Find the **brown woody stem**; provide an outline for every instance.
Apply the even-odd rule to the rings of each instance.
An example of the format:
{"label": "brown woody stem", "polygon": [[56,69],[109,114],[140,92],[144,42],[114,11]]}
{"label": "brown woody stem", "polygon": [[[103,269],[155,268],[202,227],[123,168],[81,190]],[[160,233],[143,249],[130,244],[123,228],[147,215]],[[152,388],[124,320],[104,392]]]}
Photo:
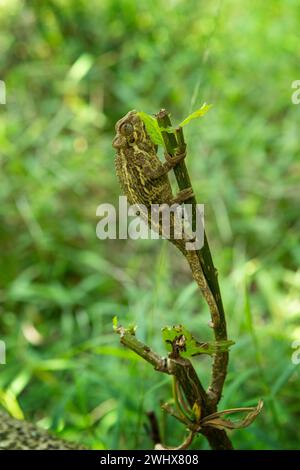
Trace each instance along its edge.
{"label": "brown woody stem", "polygon": [[[201,266],[209,288],[214,298],[218,311],[218,322],[212,322],[215,339],[218,341],[223,340],[227,340],[227,333],[225,315],[218,280],[217,271],[214,266],[206,234],[204,230],[204,242],[203,246],[197,253]],[[228,358],[228,352],[220,352],[215,354],[212,369],[212,376],[211,383],[208,390],[208,398],[210,402],[215,408],[220,400],[227,372]],[[182,152],[186,150],[186,144],[184,139],[183,130],[179,127],[172,133],[161,130],[166,149],[170,155],[174,155],[176,151]],[[184,160],[174,167],[175,176],[180,190],[190,187],[192,187],[190,178]],[[163,108],[156,116],[159,127],[165,129],[172,127],[171,121],[168,112]],[[185,203],[192,203],[192,228],[195,232],[196,222],[197,200],[193,197]]]}

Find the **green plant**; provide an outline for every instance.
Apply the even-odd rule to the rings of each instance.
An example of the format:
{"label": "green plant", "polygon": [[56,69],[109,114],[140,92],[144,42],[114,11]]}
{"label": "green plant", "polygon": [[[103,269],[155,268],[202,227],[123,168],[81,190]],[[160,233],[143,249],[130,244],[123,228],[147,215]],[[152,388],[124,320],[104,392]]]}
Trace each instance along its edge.
{"label": "green plant", "polygon": [[[194,279],[197,283],[209,307],[211,318],[210,326],[214,331],[215,343],[200,343],[182,326],[164,329],[164,342],[172,346],[167,358],[161,357],[148,346],[135,338],[135,326],[128,329],[118,325],[117,319],[114,319],[114,329],[119,335],[123,344],[154,366],[156,371],[173,375],[173,399],[177,409],[173,409],[169,404],[163,405],[163,409],[184,424],[189,432],[183,443],[172,449],[185,449],[191,445],[196,434],[200,433],[204,435],[213,449],[232,449],[232,444],[224,430],[233,429],[249,426],[262,409],[263,403],[260,399],[256,408],[239,408],[217,412],[217,406],[220,400],[227,372],[228,350],[233,343],[227,339],[227,331],[225,315],[216,270],[214,266],[207,238],[205,232],[203,246],[191,257],[190,266]],[[143,165],[138,141],[131,148],[131,143],[135,138],[134,130],[136,111],[127,114],[117,125],[117,172],[121,182],[121,186],[126,188],[126,194],[134,201],[146,204],[156,203],[157,179],[148,178]],[[182,127],[194,118],[202,116],[210,108],[205,105],[185,119],[176,129],[172,128],[170,119],[166,110],[161,110],[156,117],[157,121],[143,112],[138,114],[145,124],[148,135],[153,143],[164,145],[168,159],[187,153]],[[213,357],[211,384],[206,392],[189,358],[200,354],[207,354]],[[185,164],[182,160],[173,167],[180,191],[192,189],[191,181]],[[192,204],[190,226],[195,234],[196,228],[197,206],[196,198],[193,194],[185,201]],[[144,137],[142,150],[149,148],[148,158],[150,163],[160,169],[160,174],[163,167],[156,156],[152,154],[152,147]],[[245,419],[235,423],[222,419],[223,415],[242,411],[250,411]],[[163,192],[167,198],[168,185],[166,177],[160,179]],[[157,449],[168,449],[160,442],[155,442]],[[188,261],[190,254],[181,247],[182,252]],[[160,233],[161,227],[160,222],[154,229]],[[152,228],[152,219],[147,215],[147,220]],[[126,134],[121,133],[123,126],[127,126]],[[148,195],[141,199],[139,195],[144,193]],[[134,179],[136,173],[143,176]],[[156,183],[153,191],[150,185]],[[172,234],[169,239],[173,242]],[[158,429],[157,423],[154,429]]]}

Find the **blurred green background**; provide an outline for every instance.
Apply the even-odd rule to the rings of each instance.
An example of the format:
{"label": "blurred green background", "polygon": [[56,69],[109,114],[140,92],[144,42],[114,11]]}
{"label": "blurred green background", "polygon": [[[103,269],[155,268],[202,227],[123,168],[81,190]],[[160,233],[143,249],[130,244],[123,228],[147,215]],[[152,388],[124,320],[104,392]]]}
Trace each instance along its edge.
{"label": "blurred green background", "polygon": [[[234,446],[240,449],[296,449],[300,441],[299,367],[292,363],[292,341],[300,339],[299,152],[299,107],[291,104],[291,82],[299,78],[299,5],[297,0],[243,0],[206,1],[58,0],[40,1],[0,0],[0,79],[7,83],[7,104],[0,106],[1,205],[0,336],[7,344],[7,364],[0,366],[0,404],[14,416],[32,420],[66,438],[78,440],[90,448],[115,449],[152,448],[145,412],[153,409],[159,416],[163,437],[168,445],[178,445],[185,433],[181,425],[160,413],[160,404],[171,397],[170,378],[160,375],[119,345],[118,338],[112,331],[112,316],[117,315],[123,324],[138,323],[138,336],[163,354],[160,327],[183,322],[201,340],[209,339],[207,308],[193,283],[185,260],[165,241],[101,241],[96,238],[96,207],[103,202],[117,203],[120,190],[114,172],[114,152],[111,146],[116,120],[133,108],[155,114],[163,106],[171,111],[175,123],[206,101],[215,105],[204,118],[189,125],[185,133],[189,146],[188,163],[198,201],[205,203],[207,232],[219,276],[227,316],[229,337],[237,343],[231,350],[229,371],[220,408],[255,405],[260,397],[266,402],[263,412],[249,428],[231,433]],[[210,359],[195,360],[195,365],[206,385],[209,379]],[[208,448],[201,436],[194,443],[193,448]]]}

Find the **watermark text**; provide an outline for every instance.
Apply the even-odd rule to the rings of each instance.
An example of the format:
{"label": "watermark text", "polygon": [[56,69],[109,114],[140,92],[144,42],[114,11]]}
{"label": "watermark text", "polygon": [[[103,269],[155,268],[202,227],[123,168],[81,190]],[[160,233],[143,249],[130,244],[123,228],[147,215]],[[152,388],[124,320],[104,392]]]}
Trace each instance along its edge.
{"label": "watermark text", "polygon": [[0,340],[0,365],[6,364],[6,346],[4,341]]}
{"label": "watermark text", "polygon": [[97,225],[96,230],[97,237],[102,240],[107,239],[125,239],[129,238],[133,240],[142,239],[157,239],[161,237],[165,239],[176,240],[182,240],[186,250],[198,250],[202,248],[204,241],[204,204],[197,204],[194,207],[190,204],[178,205],[180,204],[151,204],[150,208],[142,204],[128,205],[127,196],[119,196],[118,212],[112,204],[106,203],[100,204],[97,208],[96,215],[101,218]]}
{"label": "watermark text", "polygon": [[300,104],[300,80],[296,80],[294,81],[293,81],[291,86],[293,90],[294,89],[296,90],[292,93],[291,98],[292,103],[296,105]]}
{"label": "watermark text", "polygon": [[2,105],[6,104],[6,86],[4,81],[0,80],[0,105]]}

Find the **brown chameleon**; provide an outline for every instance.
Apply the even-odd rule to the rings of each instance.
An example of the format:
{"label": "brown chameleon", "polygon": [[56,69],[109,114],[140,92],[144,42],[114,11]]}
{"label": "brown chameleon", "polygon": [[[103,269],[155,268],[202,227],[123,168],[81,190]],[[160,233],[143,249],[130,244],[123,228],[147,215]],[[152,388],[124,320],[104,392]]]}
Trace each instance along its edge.
{"label": "brown chameleon", "polygon": [[[171,205],[175,203],[181,204],[193,195],[192,188],[188,188],[179,192],[176,197],[173,196],[168,173],[176,165],[185,158],[185,153],[172,156],[165,153],[166,162],[162,163],[157,154],[157,148],[146,131],[145,125],[136,111],[132,110],[116,123],[116,135],[112,144],[116,151],[115,167],[121,188],[128,200],[129,204],[143,204],[147,209],[147,213],[140,213],[142,219],[147,219],[147,223],[162,235],[161,220],[159,218],[158,227],[153,227],[149,214],[150,205],[155,204],[166,204]],[[219,319],[219,313],[216,301],[210,289],[202,269],[200,261],[196,250],[186,250],[186,240],[174,238],[174,226],[169,239],[185,256],[190,266],[194,278],[201,290],[209,306],[214,327],[218,325]],[[223,376],[218,378],[219,382],[223,380]]]}
{"label": "brown chameleon", "polygon": [[173,197],[171,186],[168,176],[168,172],[182,160],[186,157],[184,153],[171,158],[166,152],[166,162],[162,164],[156,153],[157,148],[152,142],[145,129],[144,124],[138,115],[135,111],[130,111],[127,115],[117,122],[116,127],[116,136],[113,142],[113,146],[117,151],[116,161],[115,162],[117,175],[122,189],[127,197],[129,204],[143,204],[148,208],[153,204],[166,204],[171,205],[177,203],[181,203],[193,196],[192,187],[179,192],[176,198]]}

